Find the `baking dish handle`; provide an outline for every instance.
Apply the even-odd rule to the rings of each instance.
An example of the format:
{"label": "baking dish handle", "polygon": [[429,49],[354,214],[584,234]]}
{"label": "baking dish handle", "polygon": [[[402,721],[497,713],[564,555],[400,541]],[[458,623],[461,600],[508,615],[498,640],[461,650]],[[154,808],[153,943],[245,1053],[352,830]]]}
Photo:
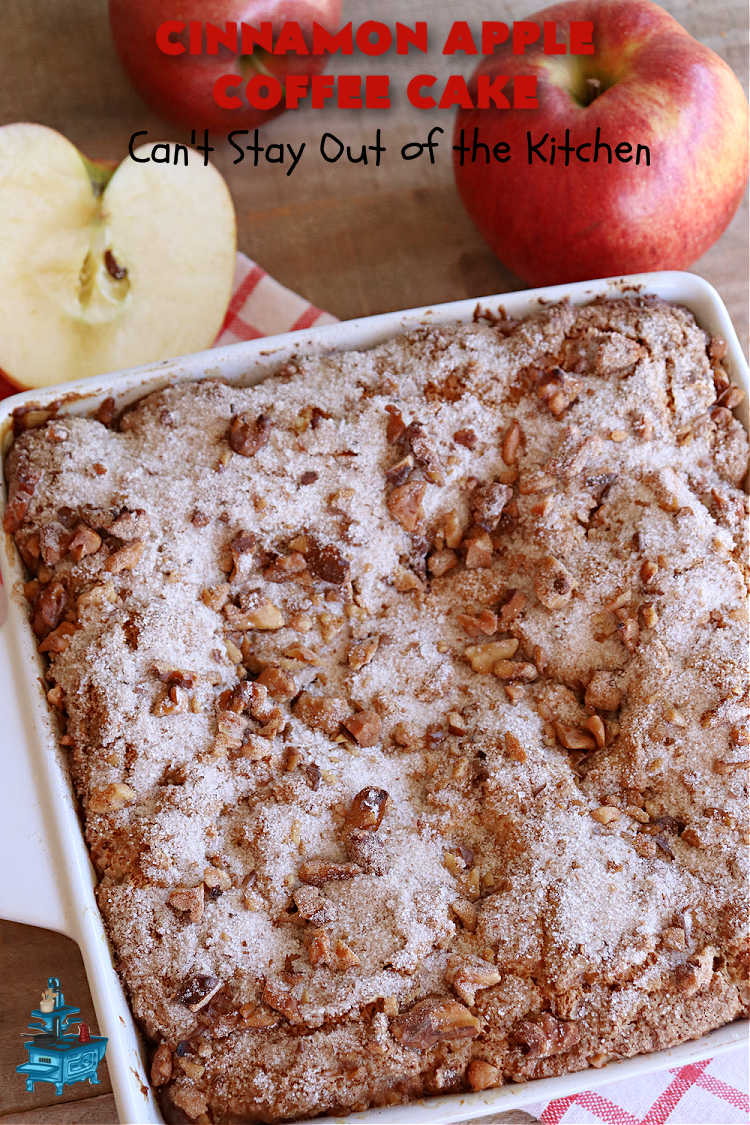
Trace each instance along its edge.
{"label": "baking dish handle", "polygon": [[[65,888],[60,886],[56,875],[58,868],[54,858],[55,819],[49,803],[52,794],[41,790],[39,779],[34,777],[34,761],[29,744],[29,734],[22,719],[29,708],[28,687],[22,679],[11,632],[7,625],[0,627],[0,745],[2,749],[2,779],[0,783],[0,918],[50,929],[72,936],[76,927],[65,901]],[[0,622],[5,618],[7,606],[5,589],[0,583]]]}

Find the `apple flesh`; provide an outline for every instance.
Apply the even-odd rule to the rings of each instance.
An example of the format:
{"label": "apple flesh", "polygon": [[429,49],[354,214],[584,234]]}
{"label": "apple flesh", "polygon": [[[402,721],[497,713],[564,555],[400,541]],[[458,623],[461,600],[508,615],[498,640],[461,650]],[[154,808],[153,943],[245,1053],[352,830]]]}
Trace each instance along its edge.
{"label": "apple flesh", "polygon": [[[1,372],[17,387],[39,387],[133,366],[210,346],[220,327],[231,295],[236,241],[234,207],[221,175],[190,150],[188,166],[136,162],[128,158],[115,169],[87,161],[67,139],[48,127],[22,123],[0,127],[0,351]],[[143,158],[150,148],[135,150]]]}
{"label": "apple flesh", "polygon": [[[453,162],[457,186],[468,212],[501,261],[528,283],[537,285],[688,266],[715,242],[731,219],[743,195],[747,177],[748,105],[738,79],[715,53],[692,38],[668,13],[648,0],[571,0],[528,17],[532,22],[557,21],[561,33],[571,20],[593,20],[594,56],[545,56],[538,46],[517,57],[504,46],[481,63],[474,74],[537,74],[539,109],[458,111],[455,132],[470,141],[477,127],[479,138],[492,146],[501,140],[510,144],[511,158],[507,163]],[[567,127],[572,144],[593,142],[596,132],[613,147],[622,142],[649,146],[650,166],[627,163],[528,163],[526,132],[531,131],[536,143],[547,133],[563,144]]]}
{"label": "apple flesh", "polygon": [[264,111],[246,104],[233,110],[218,107],[212,94],[217,79],[229,73],[249,78],[256,71],[271,73],[283,83],[286,73],[313,75],[321,72],[325,65],[325,56],[271,55],[255,50],[252,55],[236,56],[223,49],[217,55],[165,55],[156,44],[156,31],[161,24],[169,20],[196,21],[224,26],[228,22],[244,23],[257,27],[266,21],[277,27],[284,22],[298,22],[304,31],[315,22],[331,31],[338,27],[341,15],[341,0],[183,0],[176,8],[172,0],[109,0],[109,13],[112,35],[122,63],[137,90],[156,112],[187,128],[207,128],[227,132],[234,129],[253,129],[284,111],[282,105]]}

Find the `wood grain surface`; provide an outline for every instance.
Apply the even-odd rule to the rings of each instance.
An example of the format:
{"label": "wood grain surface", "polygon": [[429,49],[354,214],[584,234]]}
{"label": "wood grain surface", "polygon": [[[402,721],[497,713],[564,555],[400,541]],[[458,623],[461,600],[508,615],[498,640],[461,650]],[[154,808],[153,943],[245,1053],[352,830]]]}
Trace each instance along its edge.
{"label": "wood grain surface", "polygon": [[[298,110],[274,121],[261,134],[262,143],[308,143],[310,159],[289,177],[282,166],[232,165],[234,154],[217,134],[215,160],[229,182],[237,210],[240,247],[279,280],[341,318],[524,287],[492,255],[462,210],[454,189],[448,148],[452,115],[416,111],[401,97],[387,113]],[[168,125],[146,108],[121,71],[110,39],[105,2],[98,0],[3,0],[0,45],[0,124],[18,120],[37,121],[59,129],[92,158],[121,160],[134,130],[147,130],[150,139],[190,140],[184,131]],[[48,975],[60,976],[67,997],[96,1026],[79,951],[71,941],[45,931],[0,921],[0,972],[3,1017],[0,1026],[0,1117],[2,1121],[108,1123],[116,1119],[105,1065],[99,1087],[73,1086],[60,1098],[45,1084],[28,1094],[14,1066],[24,1060],[21,1033]],[[695,36],[725,58],[746,85],[748,15],[745,0],[666,0],[665,7]],[[374,16],[387,21],[429,19],[435,42],[454,19],[518,19],[535,6],[518,0],[452,0],[446,3],[345,0],[345,18],[359,21]],[[693,268],[714,284],[724,299],[745,346],[748,326],[748,198],[720,240]],[[377,128],[388,151],[381,167],[325,163],[313,150],[327,129],[357,150],[373,142]],[[443,75],[464,67],[435,53],[428,60],[386,58],[394,87],[403,89],[410,74],[423,70]],[[391,158],[406,141],[423,138],[433,124],[445,128],[445,147],[434,164]],[[489,1123],[534,1121],[519,1112],[485,1120]],[[373,72],[386,69],[382,60],[369,66]],[[332,70],[354,70],[352,63]]]}

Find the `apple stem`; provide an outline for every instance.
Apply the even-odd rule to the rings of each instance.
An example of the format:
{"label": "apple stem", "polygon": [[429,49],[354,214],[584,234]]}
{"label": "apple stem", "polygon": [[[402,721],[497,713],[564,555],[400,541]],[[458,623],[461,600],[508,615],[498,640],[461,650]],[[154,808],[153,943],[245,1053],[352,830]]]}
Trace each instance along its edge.
{"label": "apple stem", "polygon": [[82,154],[80,154],[90,180],[95,197],[99,198],[103,193],[115,170],[114,166],[110,167],[90,160]]}
{"label": "apple stem", "polygon": [[589,105],[603,92],[602,83],[600,79],[593,77],[587,77],[585,82],[584,105]]}

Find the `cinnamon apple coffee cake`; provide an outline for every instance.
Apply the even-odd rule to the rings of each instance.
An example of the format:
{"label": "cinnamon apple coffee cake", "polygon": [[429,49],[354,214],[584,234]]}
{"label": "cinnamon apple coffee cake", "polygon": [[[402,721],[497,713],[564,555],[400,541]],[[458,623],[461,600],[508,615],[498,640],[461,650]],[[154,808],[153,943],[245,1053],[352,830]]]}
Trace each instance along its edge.
{"label": "cinnamon apple coffee cake", "polygon": [[98,899],[133,1010],[152,1048],[152,1077],[170,1121],[269,1121],[399,1102],[429,1093],[482,1088],[584,1068],[698,1036],[746,1012],[747,656],[743,478],[749,453],[717,338],[709,340],[686,310],[644,297],[549,307],[517,323],[500,315],[446,328],[424,327],[367,351],[300,355],[260,385],[240,388],[209,379],[152,392],[122,412],[110,400],[91,418],[19,414],[6,466],[9,491],[5,520],[30,575],[24,589],[98,879]]}

